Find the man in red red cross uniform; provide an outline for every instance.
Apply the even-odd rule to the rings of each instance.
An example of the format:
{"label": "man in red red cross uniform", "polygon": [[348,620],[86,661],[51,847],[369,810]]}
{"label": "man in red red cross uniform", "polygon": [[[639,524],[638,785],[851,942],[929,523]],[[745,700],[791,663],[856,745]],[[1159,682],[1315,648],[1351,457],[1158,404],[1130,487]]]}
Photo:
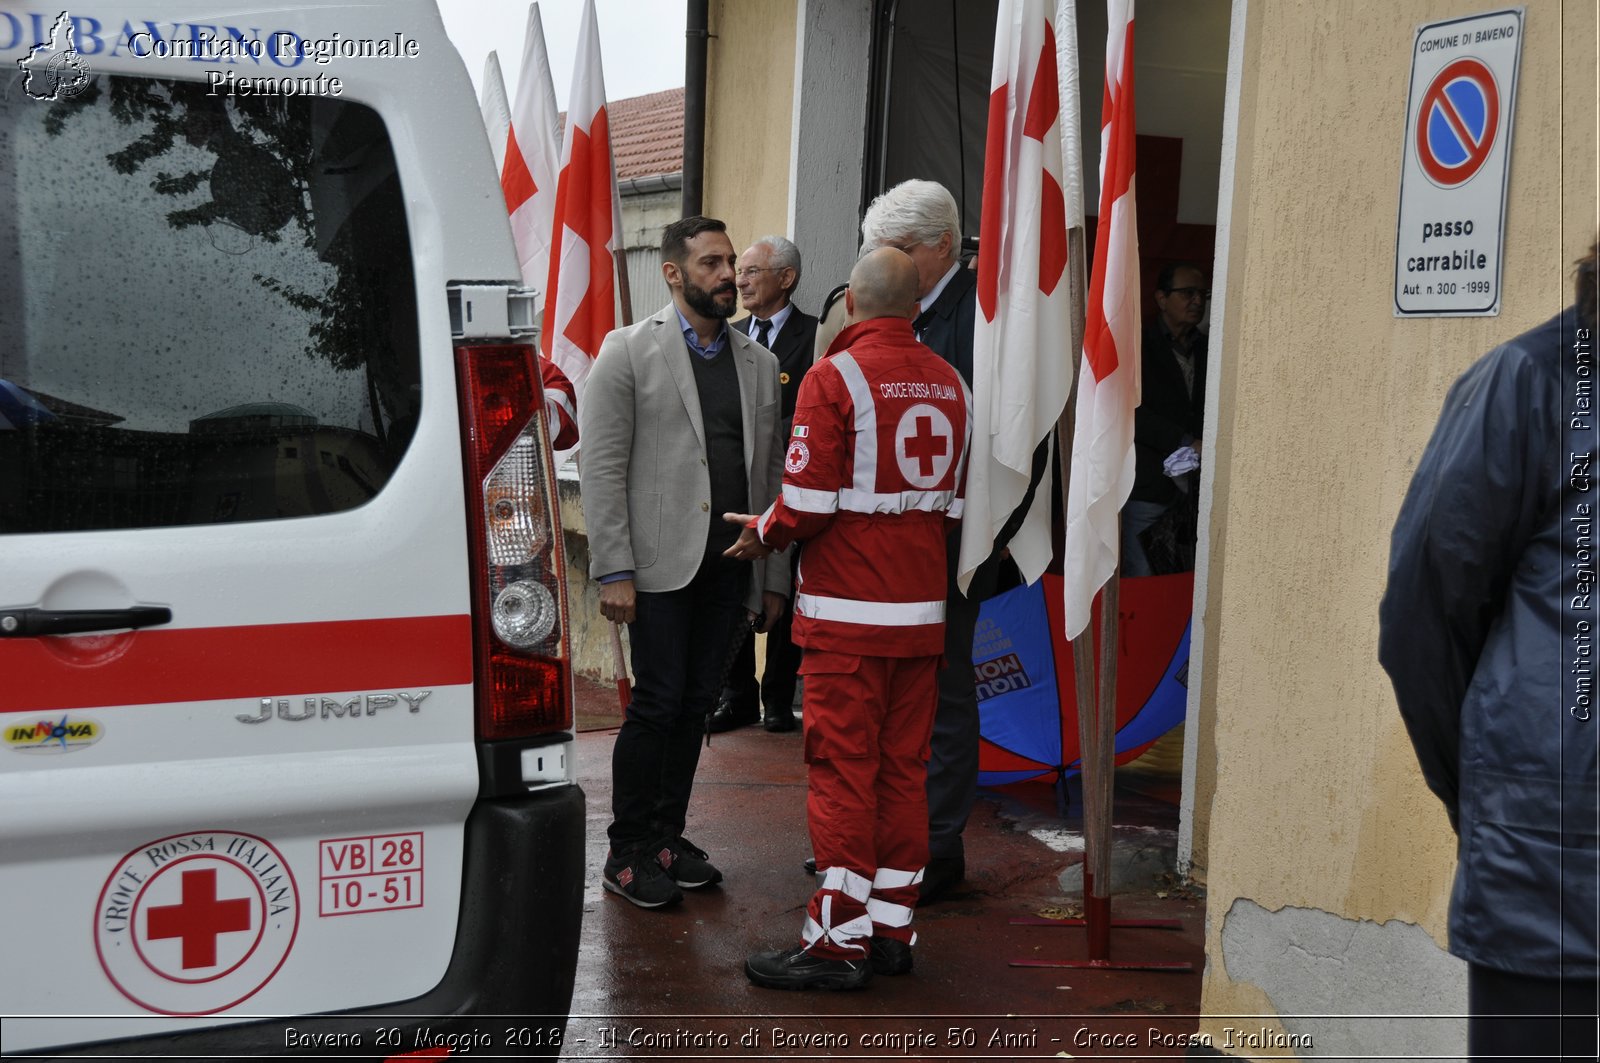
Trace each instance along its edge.
{"label": "man in red red cross uniform", "polygon": [[916,311],[917,272],[909,255],[886,247],[864,257],[850,275],[847,326],[805,378],[798,397],[780,498],[762,515],[727,514],[747,526],[728,554],[745,560],[804,540],[793,624],[794,639],[803,649],[805,754],[808,765],[808,820],[821,883],[810,902],[799,946],[750,956],[745,969],[752,983],[773,989],[856,988],[878,974],[904,974],[912,967],[912,914],[929,851],[925,775],[943,644],[948,524],[961,516],[971,401],[958,371],[914,339],[910,321]]}
{"label": "man in red red cross uniform", "polygon": [[579,429],[576,414],[576,397],[574,387],[567,376],[548,358],[538,354],[548,431],[553,449],[557,451],[569,450],[577,445],[579,438]]}

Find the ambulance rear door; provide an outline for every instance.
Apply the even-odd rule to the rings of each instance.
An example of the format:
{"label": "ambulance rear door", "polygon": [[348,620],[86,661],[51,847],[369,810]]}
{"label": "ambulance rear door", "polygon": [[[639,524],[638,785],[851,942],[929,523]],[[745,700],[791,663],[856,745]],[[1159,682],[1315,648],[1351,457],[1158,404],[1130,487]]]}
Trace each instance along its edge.
{"label": "ambulance rear door", "polygon": [[[129,6],[100,3],[0,15],[0,153],[0,805],[0,888],[8,918],[0,965],[0,1011],[39,1018],[6,1024],[4,1050],[140,1035],[255,1016],[319,1013],[413,998],[436,985],[450,960],[460,906],[463,824],[479,788],[473,720],[473,659],[460,429],[446,296],[449,245],[457,242],[437,169],[451,157],[487,160],[469,90],[430,5],[324,6],[316,11],[166,3],[130,19]],[[397,35],[420,42],[420,58],[284,65],[266,55],[201,62],[149,53],[152,41],[326,39],[335,32],[361,40]],[[215,91],[207,74],[343,76],[341,92],[248,95]],[[55,64],[53,77],[17,75],[17,59],[57,32],[57,17],[71,21],[76,56]],[[481,276],[504,276],[503,214]],[[425,129],[445,159],[424,159]]]}

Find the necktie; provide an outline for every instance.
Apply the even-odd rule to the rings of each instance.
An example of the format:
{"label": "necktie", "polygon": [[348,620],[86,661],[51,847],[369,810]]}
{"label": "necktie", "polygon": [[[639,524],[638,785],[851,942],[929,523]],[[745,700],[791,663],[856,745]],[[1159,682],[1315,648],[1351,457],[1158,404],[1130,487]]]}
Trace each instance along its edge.
{"label": "necktie", "polygon": [[764,347],[768,347],[770,334],[771,321],[765,319],[755,318],[756,333],[755,338],[758,343]]}

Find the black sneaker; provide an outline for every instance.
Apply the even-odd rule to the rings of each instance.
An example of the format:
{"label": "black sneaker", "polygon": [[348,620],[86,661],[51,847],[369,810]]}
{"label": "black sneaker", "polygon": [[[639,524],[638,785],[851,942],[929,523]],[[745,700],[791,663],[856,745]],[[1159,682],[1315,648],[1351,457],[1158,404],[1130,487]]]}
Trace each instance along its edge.
{"label": "black sneaker", "polygon": [[666,876],[678,883],[678,889],[699,890],[722,881],[722,873],[706,857],[705,850],[679,834],[650,847]]}
{"label": "black sneaker", "polygon": [[682,889],[698,889],[719,883],[723,878],[722,873],[708,861],[706,852],[698,848],[681,836],[665,839],[653,848],[655,859],[666,875]]}
{"label": "black sneaker", "polygon": [[790,949],[757,953],[747,958],[745,972],[752,983],[763,988],[787,990],[804,990],[816,988],[837,990],[862,988],[870,981],[873,971],[867,959],[843,960],[825,959],[811,954],[802,946],[795,946]]}
{"label": "black sneaker", "polygon": [[871,940],[870,965],[875,975],[895,976],[909,973],[913,967],[913,959],[912,946],[901,940],[874,935]]}
{"label": "black sneaker", "polygon": [[680,902],[683,895],[663,871],[653,856],[641,849],[620,857],[613,851],[609,852],[603,871],[603,888],[642,908],[660,908]]}

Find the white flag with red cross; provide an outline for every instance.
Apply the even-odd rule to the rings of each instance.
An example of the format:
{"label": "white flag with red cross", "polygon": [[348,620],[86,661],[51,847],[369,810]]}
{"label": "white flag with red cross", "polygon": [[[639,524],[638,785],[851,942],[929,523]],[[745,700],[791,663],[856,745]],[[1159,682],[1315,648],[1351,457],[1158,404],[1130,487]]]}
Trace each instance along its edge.
{"label": "white flag with red cross", "polygon": [[1102,117],[1099,217],[1087,300],[1083,357],[1079,374],[1071,473],[1068,488],[1064,571],[1066,636],[1075,639],[1089,626],[1093,597],[1115,572],[1119,558],[1118,515],[1131,490],[1135,474],[1134,413],[1139,401],[1140,371],[1139,263],[1135,212],[1134,0],[1108,0],[1107,60]]}
{"label": "white flag with red cross", "polygon": [[491,49],[485,60],[480,107],[497,175],[502,172],[506,149],[511,127],[510,104],[506,92],[497,52]]}
{"label": "white flag with red cross", "polygon": [[554,238],[547,283],[542,349],[573,382],[581,405],[584,383],[605,335],[616,326],[615,241],[620,238],[620,208],[611,151],[598,26],[593,0],[585,0],[563,142],[555,205]]}
{"label": "white flag with red cross", "polygon": [[510,122],[502,142],[503,155],[498,155],[502,189],[510,219],[523,284],[542,290],[549,276],[560,154],[559,118],[538,3],[529,4],[522,63],[515,102],[510,112]]}
{"label": "white flag with red cross", "polygon": [[[972,443],[958,576],[963,589],[992,549],[998,532],[1022,503],[1030,481],[1034,452],[1055,426],[1065,406],[1072,382],[1072,292],[1067,271],[1069,218],[1081,218],[1081,204],[1069,205],[1064,187],[1082,187],[1078,180],[1063,181],[1063,139],[1077,140],[1077,111],[1061,107],[1058,48],[1075,49],[1075,39],[1057,42],[1051,0],[1002,0],[999,6],[989,104],[973,353],[974,402]],[[1052,556],[1049,464],[1021,525],[1007,544],[1024,580],[1031,583],[1043,573]]]}

